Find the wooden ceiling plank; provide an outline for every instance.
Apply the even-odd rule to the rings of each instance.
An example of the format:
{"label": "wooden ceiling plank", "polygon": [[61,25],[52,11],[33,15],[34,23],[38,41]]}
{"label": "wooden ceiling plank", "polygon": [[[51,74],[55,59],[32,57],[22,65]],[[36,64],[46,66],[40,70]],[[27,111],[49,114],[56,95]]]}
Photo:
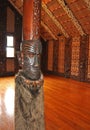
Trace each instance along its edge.
{"label": "wooden ceiling plank", "polygon": [[46,23],[45,25],[43,21],[41,21],[41,24],[48,32],[56,41],[57,39],[53,33],[51,31],[46,25]]}
{"label": "wooden ceiling plank", "polygon": [[72,21],[74,25],[79,32],[79,33],[81,36],[86,35],[83,29],[82,28],[82,27],[79,23],[77,19],[76,19],[74,15],[70,9],[65,3],[63,0],[57,0],[58,2],[62,7],[67,14],[68,16]]}
{"label": "wooden ceiling plank", "polygon": [[83,0],[86,4],[89,10],[90,10],[90,0]]}
{"label": "wooden ceiling plank", "polygon": [[65,37],[68,38],[69,36],[62,26],[55,17],[52,13],[44,3],[43,1],[42,3],[42,7],[49,16],[53,21],[56,25],[62,32]]}

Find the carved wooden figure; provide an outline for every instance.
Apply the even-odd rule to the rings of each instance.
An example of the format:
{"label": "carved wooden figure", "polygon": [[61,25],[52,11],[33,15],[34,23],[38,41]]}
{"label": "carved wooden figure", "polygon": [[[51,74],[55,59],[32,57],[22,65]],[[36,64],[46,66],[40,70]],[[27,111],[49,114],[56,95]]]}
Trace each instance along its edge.
{"label": "carved wooden figure", "polygon": [[40,31],[40,15],[41,1],[39,0],[25,0],[24,3],[24,7],[23,26],[23,41],[20,47],[20,52],[18,56],[19,63],[22,68],[18,73],[16,76],[15,80],[16,84],[15,91],[15,130],[45,130],[44,121],[44,112],[43,93],[43,75],[40,68],[40,57],[42,49],[41,43],[39,39]]}

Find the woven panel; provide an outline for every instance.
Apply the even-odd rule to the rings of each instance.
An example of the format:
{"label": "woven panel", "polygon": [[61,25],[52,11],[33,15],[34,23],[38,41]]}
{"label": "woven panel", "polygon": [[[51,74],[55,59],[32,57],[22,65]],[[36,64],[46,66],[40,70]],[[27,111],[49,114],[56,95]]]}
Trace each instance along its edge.
{"label": "woven panel", "polygon": [[80,38],[78,37],[76,37],[72,39],[72,52],[71,65],[71,75],[76,76],[78,76],[79,72],[79,60],[80,46]]}
{"label": "woven panel", "polygon": [[50,40],[48,43],[48,70],[52,71],[53,69],[53,40]]}
{"label": "woven panel", "polygon": [[87,77],[90,78],[90,35],[89,38],[89,49],[88,62],[88,72]]}
{"label": "woven panel", "polygon": [[58,63],[58,72],[63,73],[64,73],[64,58],[65,54],[64,56],[65,52],[64,54],[65,50],[65,40],[66,39],[62,38],[60,39],[59,40],[59,50]]}

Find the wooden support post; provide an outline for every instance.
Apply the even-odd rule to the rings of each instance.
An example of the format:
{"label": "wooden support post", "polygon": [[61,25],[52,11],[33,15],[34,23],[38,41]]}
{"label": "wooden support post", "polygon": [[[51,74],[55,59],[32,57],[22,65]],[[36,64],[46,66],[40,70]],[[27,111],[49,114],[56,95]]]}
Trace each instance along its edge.
{"label": "wooden support post", "polygon": [[40,66],[40,57],[42,48],[41,43],[39,39],[40,35],[40,26],[41,8],[41,0],[24,0],[24,6],[23,26],[23,41],[20,48],[21,49],[19,55],[18,53],[18,58],[20,65],[22,68],[18,73],[16,76],[15,83],[16,81],[15,94],[15,130],[45,130],[44,121],[44,113],[43,94],[43,74],[41,73]]}

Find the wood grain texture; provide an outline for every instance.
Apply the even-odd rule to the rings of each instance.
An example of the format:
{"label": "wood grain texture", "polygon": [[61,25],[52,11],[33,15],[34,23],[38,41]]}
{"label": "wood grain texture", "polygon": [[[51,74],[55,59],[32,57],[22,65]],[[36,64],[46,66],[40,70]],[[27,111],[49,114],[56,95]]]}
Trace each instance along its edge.
{"label": "wood grain texture", "polygon": [[65,40],[65,56],[64,60],[65,64],[64,63],[65,69],[65,77],[70,77],[71,73],[71,48],[72,38],[69,38]]}
{"label": "wood grain texture", "polygon": [[60,73],[64,73],[64,65],[65,51],[65,38],[61,37],[60,39],[59,37],[59,50],[58,54],[59,52],[58,61],[58,72]]}
{"label": "wood grain texture", "polygon": [[50,40],[48,43],[48,69],[49,71],[53,71],[53,40]]}
{"label": "wood grain texture", "polygon": [[44,78],[45,82],[44,86],[45,102],[45,112],[46,126],[46,130],[89,130],[90,128],[90,104],[89,100],[90,96],[90,84],[86,83],[84,83],[76,81],[69,79],[62,78],[53,76],[47,76]]}
{"label": "wood grain texture", "polygon": [[54,72],[58,72],[58,58],[59,46],[59,40],[54,40],[53,51],[53,70]]}
{"label": "wood grain texture", "polygon": [[[45,118],[46,130],[90,130],[90,100],[89,102],[90,96],[90,84],[76,81],[69,79],[62,78],[55,76],[48,75],[44,77],[44,91],[45,109]],[[6,78],[0,78],[0,130],[14,130],[14,114],[13,110],[14,110],[12,106],[14,102],[14,100],[10,100],[14,98],[14,78],[12,77],[8,77]],[[7,94],[7,90],[9,95],[5,99],[5,94],[6,96]],[[6,99],[7,99],[6,102],[5,104],[5,100]]]}

